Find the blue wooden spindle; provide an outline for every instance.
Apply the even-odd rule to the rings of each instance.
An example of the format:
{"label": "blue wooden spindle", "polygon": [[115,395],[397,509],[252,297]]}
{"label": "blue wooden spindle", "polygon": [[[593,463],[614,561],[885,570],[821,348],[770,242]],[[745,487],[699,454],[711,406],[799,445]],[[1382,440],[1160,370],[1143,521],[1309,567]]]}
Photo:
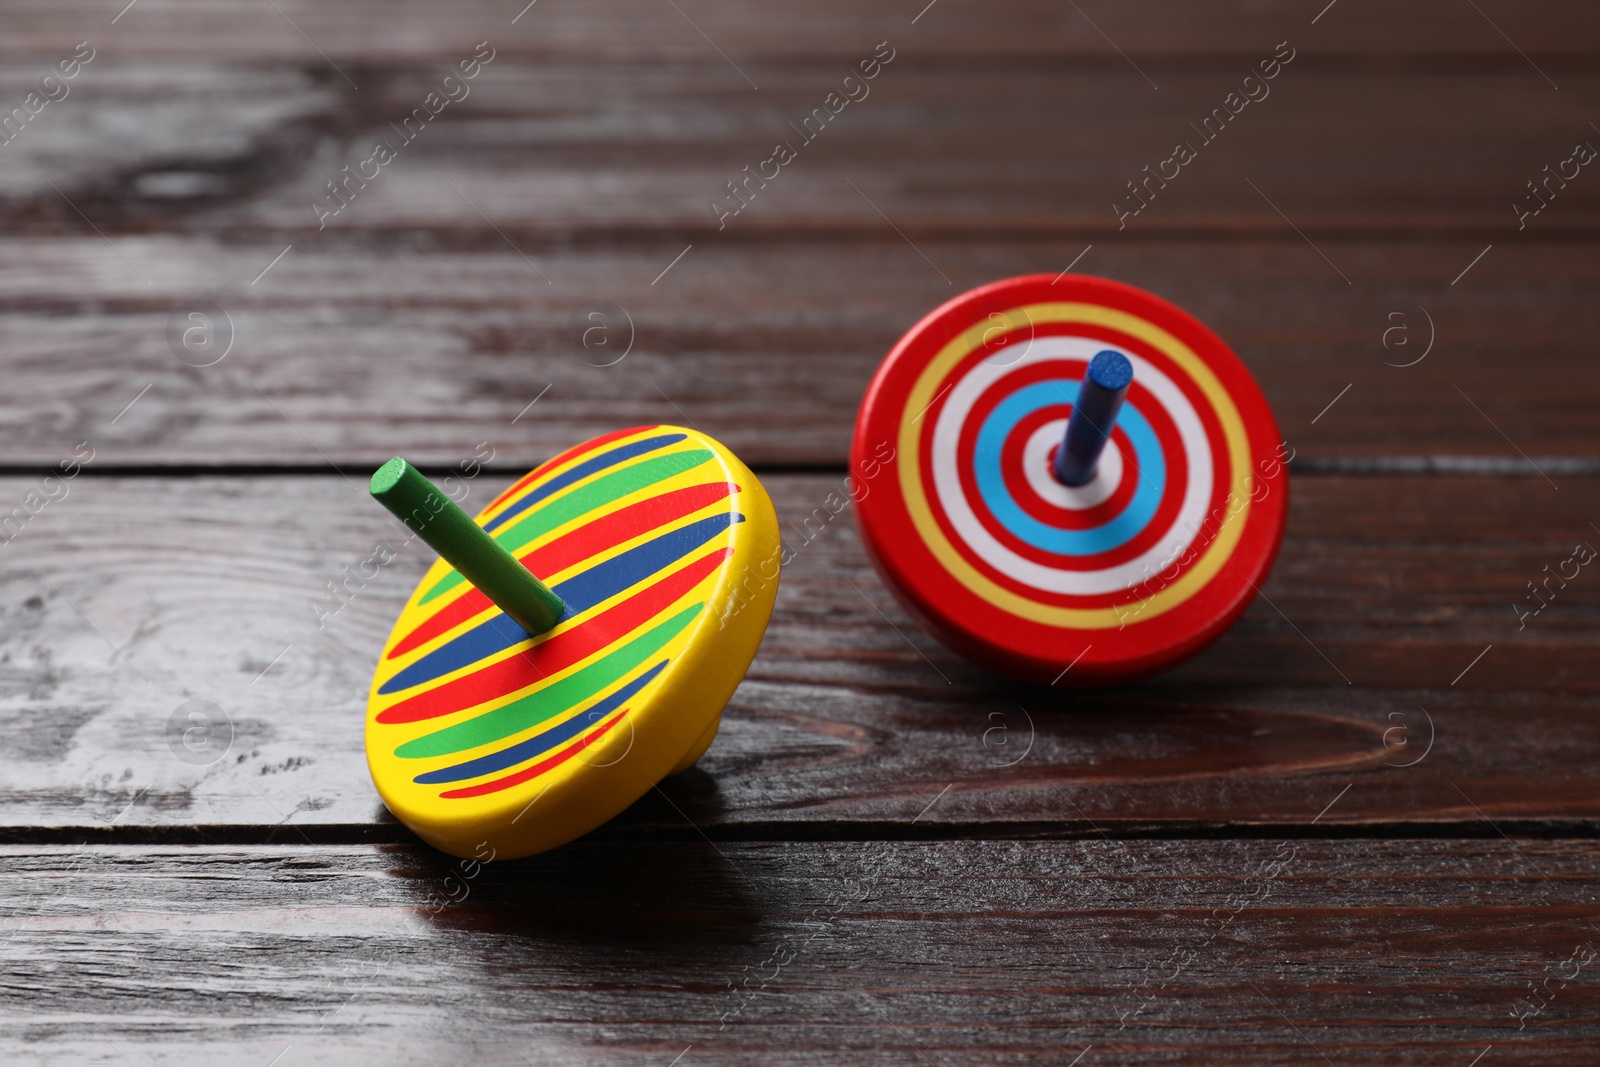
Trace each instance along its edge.
{"label": "blue wooden spindle", "polygon": [[1133,377],[1132,363],[1122,353],[1112,350],[1102,350],[1092,359],[1070,416],[1061,447],[1057,451],[1053,466],[1055,477],[1064,484],[1075,487],[1085,485],[1093,479],[1099,461]]}

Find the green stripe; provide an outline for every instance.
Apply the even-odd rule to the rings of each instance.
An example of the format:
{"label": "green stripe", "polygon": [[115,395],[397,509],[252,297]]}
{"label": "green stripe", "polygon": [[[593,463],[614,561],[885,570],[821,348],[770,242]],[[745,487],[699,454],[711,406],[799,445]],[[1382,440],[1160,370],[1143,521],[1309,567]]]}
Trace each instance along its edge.
{"label": "green stripe", "polygon": [[401,745],[394,753],[401,758],[419,758],[447,755],[502,740],[565,712],[612,686],[671,641],[705,607],[703,602],[690,607],[585,668],[564,679],[509,704],[472,719],[423,736]]}
{"label": "green stripe", "polygon": [[[690,470],[713,458],[709,450],[688,450],[653,458],[604,476],[533,511],[520,522],[514,522],[494,536],[506,550],[514,551],[571,520],[615,501],[631,493]],[[418,604],[425,604],[460,584],[464,580],[458,571],[451,570],[422,597]]]}

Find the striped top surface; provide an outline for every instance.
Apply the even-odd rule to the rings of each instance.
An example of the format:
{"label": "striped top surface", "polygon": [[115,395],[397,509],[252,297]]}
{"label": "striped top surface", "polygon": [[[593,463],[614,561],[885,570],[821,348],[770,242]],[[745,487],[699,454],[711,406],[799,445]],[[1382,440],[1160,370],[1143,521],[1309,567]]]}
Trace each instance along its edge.
{"label": "striped top surface", "polygon": [[380,659],[369,700],[367,739],[369,761],[386,797],[399,790],[415,801],[455,804],[475,798],[506,799],[509,790],[540,792],[561,776],[579,773],[595,754],[591,747],[623,724],[624,735],[648,706],[654,683],[682,652],[733,549],[741,491],[715,442],[682,427],[637,427],[596,438],[548,461],[510,487],[477,516],[477,521],[563,599],[567,610],[551,632],[531,638],[443,559],[430,568],[400,616]]}

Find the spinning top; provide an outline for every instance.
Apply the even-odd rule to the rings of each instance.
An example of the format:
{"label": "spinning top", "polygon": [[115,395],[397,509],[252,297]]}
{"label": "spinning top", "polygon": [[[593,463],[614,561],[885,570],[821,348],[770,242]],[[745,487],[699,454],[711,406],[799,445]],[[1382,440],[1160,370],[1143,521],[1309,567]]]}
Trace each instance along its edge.
{"label": "spinning top", "polygon": [[374,783],[388,808],[425,841],[456,856],[511,858],[554,848],[595,828],[625,809],[666,776],[688,769],[712,743],[722,711],[756,653],[776,596],[780,538],[772,502],[751,472],[725,447],[695,430],[651,425],[591,439],[536,468],[489,504],[473,521],[400,458],[387,463],[373,476],[372,493],[440,554],[406,604],[383,650],[369,696],[365,746]]}
{"label": "spinning top", "polygon": [[1075,275],[1034,275],[998,281],[958,296],[921,319],[891,350],[868,389],[856,422],[851,469],[882,468],[876,485],[858,503],[858,526],[870,557],[901,604],[943,643],[985,667],[1034,683],[1092,685],[1127,681],[1173,666],[1211,643],[1246,609],[1275,559],[1287,513],[1286,451],[1265,398],[1249,372],[1222,340],[1183,310],[1149,293],[1111,280]]}

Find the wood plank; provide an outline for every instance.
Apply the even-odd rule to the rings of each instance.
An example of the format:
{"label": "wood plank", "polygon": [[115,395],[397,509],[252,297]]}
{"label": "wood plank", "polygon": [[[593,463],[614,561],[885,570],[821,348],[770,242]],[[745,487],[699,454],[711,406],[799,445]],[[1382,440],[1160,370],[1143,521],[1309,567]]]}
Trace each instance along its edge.
{"label": "wood plank", "polygon": [[[1045,235],[1072,242],[1195,233],[1301,242],[1301,236],[1463,233],[1504,244],[1540,234],[1600,233],[1600,184],[1574,163],[1540,195],[1552,201],[1520,231],[1515,202],[1540,207],[1526,185],[1571,157],[1578,142],[1600,143],[1584,105],[1600,88],[1592,63],[1559,74],[1560,92],[1526,66],[1503,72],[1472,65],[1399,71],[1319,62],[1309,45],[1233,117],[1223,103],[1282,37],[1263,34],[1219,70],[1151,65],[1149,78],[1042,57],[987,60],[922,53],[909,44],[837,114],[800,127],[880,38],[867,36],[824,58],[760,68],[756,92],[715,54],[696,62],[497,57],[418,133],[396,128],[437,89],[456,52],[425,63],[359,69],[359,91],[315,57],[294,66],[118,61],[110,46],[8,144],[0,212],[6,231],[84,235],[174,231],[233,236],[269,231],[305,248],[333,232],[464,231],[494,237],[487,218],[520,247],[580,235],[645,232],[703,246],[771,234],[898,237]],[[0,67],[0,101],[22,101],[41,71],[39,59]],[[745,207],[727,184],[759,171],[782,141],[795,157],[743,188]],[[379,141],[395,153],[387,164],[369,163],[337,199],[327,186],[373,155]],[[1196,156],[1134,194],[1127,184],[1157,172],[1183,142]],[[1330,283],[1352,271],[1325,245]]]}
{"label": "wood plank", "polygon": [[544,0],[531,9],[485,0],[463,0],[445,7],[418,0],[352,0],[332,6],[309,0],[281,0],[279,13],[236,3],[146,0],[118,18],[90,0],[21,0],[8,5],[7,35],[0,41],[0,55],[45,55],[85,34],[126,56],[236,61],[315,62],[317,49],[349,64],[432,58],[489,36],[497,47],[519,55],[691,60],[714,56],[712,42],[742,65],[835,53],[850,40],[903,36],[932,51],[981,56],[1048,55],[1122,63],[1116,49],[1141,58],[1230,56],[1252,35],[1303,34],[1331,53],[1389,57],[1415,55],[1523,62],[1493,27],[1502,27],[1523,51],[1550,65],[1593,56],[1600,20],[1590,5],[1571,0],[1542,3],[1536,15],[1497,1],[1482,5],[1490,20],[1447,0],[1392,5],[1373,0],[1341,0],[1336,12],[1320,13],[1320,5],[1236,1],[1199,8],[1178,0],[1084,4],[1077,12],[1043,0],[996,0],[980,5],[899,3],[886,0],[783,0],[763,4],[759,20],[735,0],[693,0],[678,12],[649,0]]}
{"label": "wood plank", "polygon": [[[650,281],[685,248],[676,239],[524,248],[557,284],[547,285],[493,233],[490,244],[419,237],[369,241],[344,237],[293,249],[252,286],[290,241],[118,236],[115,251],[98,237],[0,240],[0,331],[10,386],[0,401],[0,465],[52,465],[89,439],[101,466],[279,464],[373,468],[398,451],[436,467],[459,463],[487,440],[502,471],[522,471],[570,444],[621,425],[691,421],[758,465],[843,465],[860,397],[883,355],[905,329],[957,289],[1021,272],[1058,272],[1083,253],[1088,240],[919,241],[919,247],[952,277],[950,287],[898,238],[697,246],[654,287]],[[1309,461],[1443,456],[1493,458],[1536,478],[1524,455],[1559,480],[1562,459],[1600,458],[1600,375],[1588,340],[1600,331],[1600,261],[1586,245],[1498,244],[1456,285],[1449,284],[1484,248],[1473,240],[1421,243],[1355,241],[1324,245],[1356,282],[1348,287],[1297,237],[1291,243],[1095,242],[1076,268],[1140,284],[1188,308],[1227,338],[1258,377],[1298,458]],[[200,298],[221,304],[233,325],[233,348],[219,364],[201,370],[176,359],[167,333]],[[622,306],[633,326],[612,338],[622,360],[572,344],[567,322],[602,301]],[[118,250],[154,282],[148,287],[117,257]]]}
{"label": "wood plank", "polygon": [[921,842],[578,845],[529,861],[458,866],[422,849],[358,847],[202,848],[6,848],[0,851],[8,979],[0,994],[0,1035],[13,1056],[31,1061],[117,1064],[202,1058],[209,1062],[492,1062],[632,1064],[860,1061],[897,1064],[1058,1062],[1107,1063],[1469,1063],[1492,1045],[1493,1063],[1590,1064],[1600,1031],[1591,910],[1600,852],[1594,841],[1267,841]]}
{"label": "wood plank", "polygon": [[[1296,477],[1287,542],[1265,596],[1218,645],[1178,670],[1142,685],[1091,693],[1019,687],[980,673],[942,650],[897,609],[864,558],[847,510],[828,520],[839,476],[769,476],[792,551],[764,646],[701,767],[645,801],[619,823],[620,830],[699,827],[720,835],[870,835],[904,824],[1008,834],[1090,833],[1096,828],[1203,825],[1457,827],[1485,833],[1484,815],[1520,826],[1555,820],[1592,827],[1600,816],[1600,671],[1589,652],[1600,633],[1600,587],[1583,571],[1520,631],[1514,606],[1581,541],[1600,542],[1590,523],[1593,480],[1566,479],[1559,493],[1538,479]],[[380,644],[431,556],[400,545],[388,515],[342,478],[79,478],[10,541],[0,583],[0,718],[14,759],[0,788],[0,819],[13,839],[156,834],[206,839],[209,827],[267,827],[255,837],[371,827],[399,840],[372,790],[361,745],[365,694]],[[213,702],[230,725],[192,765],[180,756],[189,700]],[[360,573],[380,540],[399,553],[372,581],[352,580],[346,604],[332,616],[325,583]],[[507,480],[486,475],[470,485],[469,508],[489,499]],[[4,478],[0,499],[22,501],[34,480]]]}

